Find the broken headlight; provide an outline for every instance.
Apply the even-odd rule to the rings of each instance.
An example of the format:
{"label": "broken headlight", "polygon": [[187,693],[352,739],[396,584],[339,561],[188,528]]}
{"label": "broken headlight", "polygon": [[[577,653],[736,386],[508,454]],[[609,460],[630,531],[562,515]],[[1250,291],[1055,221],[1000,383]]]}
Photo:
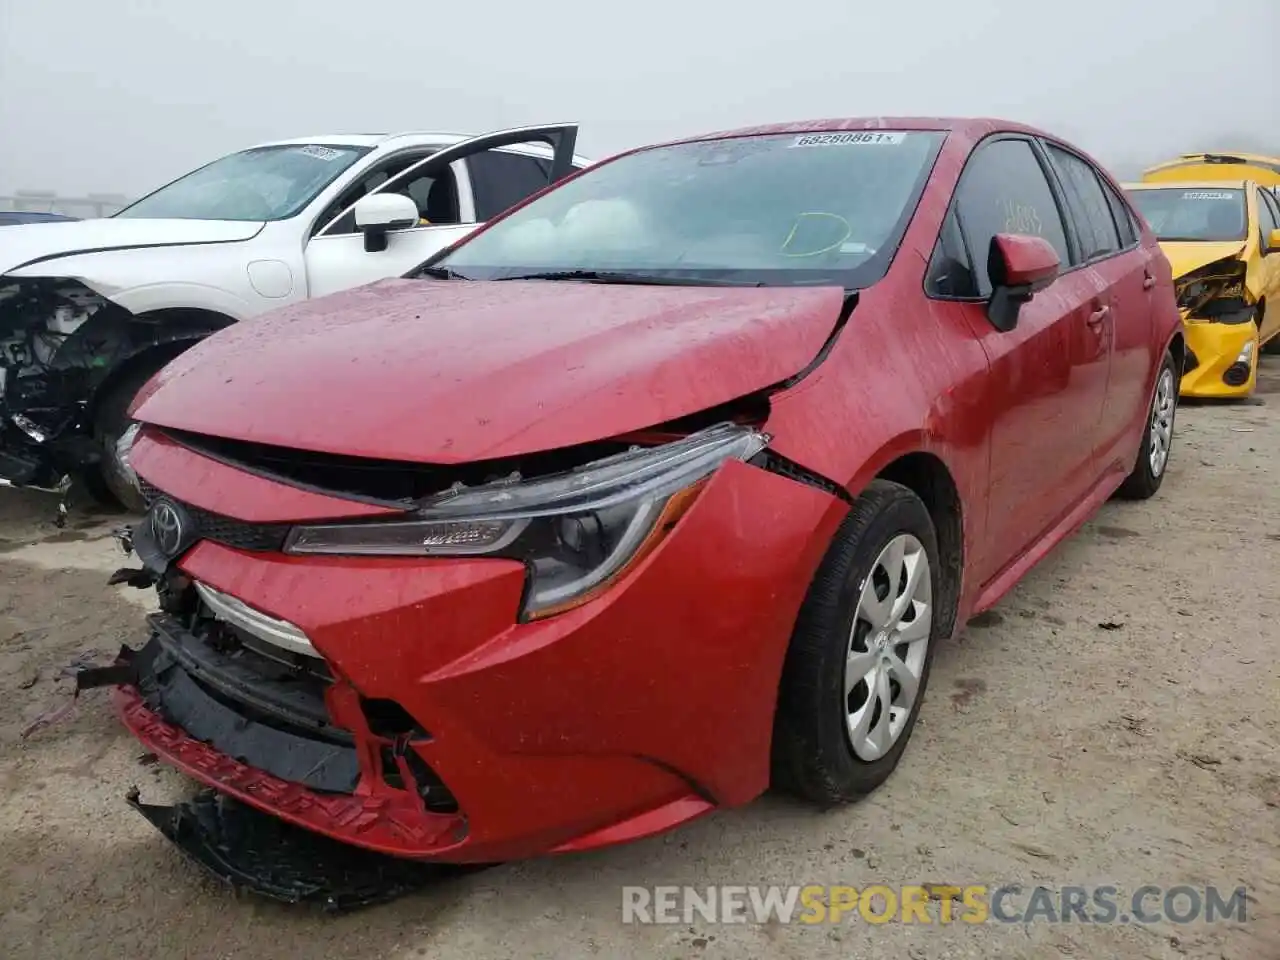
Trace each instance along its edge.
{"label": "broken headlight", "polygon": [[657,447],[633,449],[551,477],[528,480],[509,480],[446,492],[422,502],[414,520],[297,526],[284,544],[286,553],[394,556],[488,556],[520,559],[530,570],[524,610],[525,618],[545,617],[579,605],[592,598],[656,546],[692,502],[703,482],[726,459],[749,460],[765,446],[769,438],[753,428],[724,423]]}
{"label": "broken headlight", "polygon": [[1245,298],[1245,282],[1247,267],[1244,262],[1235,258],[1228,258],[1208,264],[1175,280],[1178,307],[1188,312],[1191,318],[1227,323],[1242,323],[1252,319],[1252,308]]}

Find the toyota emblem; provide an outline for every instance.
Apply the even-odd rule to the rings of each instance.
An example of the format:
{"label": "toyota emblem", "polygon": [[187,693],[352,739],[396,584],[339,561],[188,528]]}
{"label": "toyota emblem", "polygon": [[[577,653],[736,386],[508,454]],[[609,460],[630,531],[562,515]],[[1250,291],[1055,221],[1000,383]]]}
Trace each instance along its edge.
{"label": "toyota emblem", "polygon": [[157,546],[164,555],[169,558],[176,557],[187,535],[182,514],[178,507],[168,500],[158,500],[151,509],[150,524],[152,535]]}

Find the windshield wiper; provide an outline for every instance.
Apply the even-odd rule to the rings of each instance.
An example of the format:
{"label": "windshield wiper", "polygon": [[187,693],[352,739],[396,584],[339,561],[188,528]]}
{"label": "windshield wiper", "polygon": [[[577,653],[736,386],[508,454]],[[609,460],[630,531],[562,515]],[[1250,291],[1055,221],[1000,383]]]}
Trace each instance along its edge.
{"label": "windshield wiper", "polygon": [[435,279],[456,280],[468,280],[472,279],[447,268],[441,267],[431,266],[421,268],[414,273],[415,278],[429,277]]}
{"label": "windshield wiper", "polygon": [[607,284],[699,286],[764,287],[766,283],[739,281],[723,278],[689,277],[671,277],[635,272],[584,270],[566,270],[523,274],[494,278],[498,280],[524,280],[579,281]]}

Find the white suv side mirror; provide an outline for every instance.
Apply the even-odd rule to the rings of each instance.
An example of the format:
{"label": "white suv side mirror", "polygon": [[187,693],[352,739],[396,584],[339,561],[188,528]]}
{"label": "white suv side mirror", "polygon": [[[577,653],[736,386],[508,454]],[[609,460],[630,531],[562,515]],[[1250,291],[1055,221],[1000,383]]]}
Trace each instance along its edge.
{"label": "white suv side mirror", "polygon": [[380,252],[387,247],[386,233],[391,230],[410,228],[418,224],[420,217],[416,202],[401,194],[389,192],[362,197],[354,206],[355,227],[364,234],[364,247],[367,252]]}

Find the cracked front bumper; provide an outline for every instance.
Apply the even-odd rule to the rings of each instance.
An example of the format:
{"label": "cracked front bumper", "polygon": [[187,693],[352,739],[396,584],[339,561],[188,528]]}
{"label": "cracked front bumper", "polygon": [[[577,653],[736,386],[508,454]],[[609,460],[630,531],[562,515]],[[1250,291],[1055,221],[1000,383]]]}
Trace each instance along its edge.
{"label": "cracked front bumper", "polygon": [[[328,670],[319,702],[330,731],[307,726],[297,703],[283,716],[277,703],[253,702],[190,665],[168,666],[163,685],[141,680],[118,691],[120,717],[146,747],[209,787],[290,823],[350,844],[401,857],[455,863],[486,863],[610,845],[658,833],[719,807],[747,803],[767,787],[776,688],[796,612],[845,505],[830,494],[745,464],[729,463],[714,477],[671,535],[606,594],[572,611],[540,621],[516,622],[525,568],[508,560],[297,557],[200,541],[182,556],[177,572],[281,623],[296,626]],[[258,725],[263,744],[244,739]]]}
{"label": "cracked front bumper", "polygon": [[1230,324],[1202,321],[1184,321],[1188,349],[1196,360],[1196,366],[1185,372],[1181,380],[1180,394],[1185,397],[1222,398],[1250,396],[1256,385],[1258,344],[1258,329],[1253,322]]}

